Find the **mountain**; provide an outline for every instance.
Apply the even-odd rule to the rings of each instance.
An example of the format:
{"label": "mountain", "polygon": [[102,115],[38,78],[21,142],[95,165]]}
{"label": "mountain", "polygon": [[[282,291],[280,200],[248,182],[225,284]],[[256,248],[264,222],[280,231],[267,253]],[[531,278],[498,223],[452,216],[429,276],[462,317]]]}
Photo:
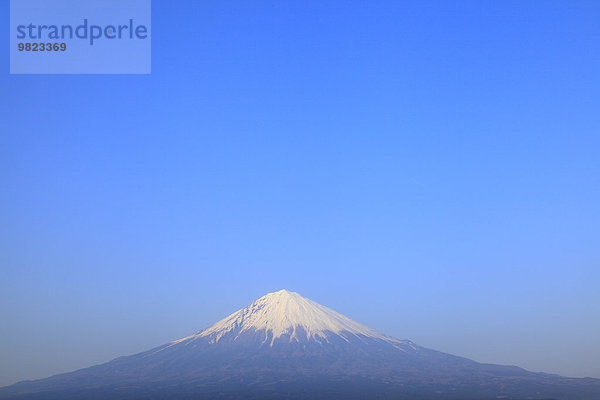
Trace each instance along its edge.
{"label": "mountain", "polygon": [[107,363],[36,381],[25,381],[0,389],[0,399],[295,399],[490,399],[494,398],[580,400],[600,399],[600,380],[567,378],[549,374],[533,373],[517,367],[485,364],[421,347],[410,341],[392,338],[360,324],[328,308],[292,292],[283,290],[268,294],[203,331],[136,355],[117,358]]}

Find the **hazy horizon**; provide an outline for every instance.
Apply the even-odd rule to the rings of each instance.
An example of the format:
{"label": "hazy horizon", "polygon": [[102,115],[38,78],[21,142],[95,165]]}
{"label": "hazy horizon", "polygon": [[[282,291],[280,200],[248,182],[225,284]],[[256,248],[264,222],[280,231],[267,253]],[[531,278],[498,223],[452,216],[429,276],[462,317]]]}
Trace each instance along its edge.
{"label": "hazy horizon", "polygon": [[[339,2],[233,3],[183,1],[171,3],[152,2],[152,75],[8,75],[8,40],[0,43],[5,60],[0,108],[3,126],[0,138],[0,321],[0,386],[82,368],[139,352],[200,331],[269,292],[287,288],[378,331],[429,348],[487,363],[503,364],[567,376],[600,378],[600,180],[600,73],[600,3],[591,1],[557,2]],[[0,9],[4,27],[9,23],[7,1]]]}

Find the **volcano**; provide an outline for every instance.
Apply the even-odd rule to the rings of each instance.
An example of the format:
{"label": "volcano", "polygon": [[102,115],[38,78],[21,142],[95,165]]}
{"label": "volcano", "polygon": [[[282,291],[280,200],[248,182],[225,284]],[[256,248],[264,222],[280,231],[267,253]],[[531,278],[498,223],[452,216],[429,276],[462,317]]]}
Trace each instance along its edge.
{"label": "volcano", "polygon": [[296,293],[282,290],[268,294],[203,331],[138,354],[117,358],[107,363],[35,381],[25,381],[0,389],[0,399],[271,399],[490,399],[494,398],[575,400],[600,399],[600,380],[589,378],[578,379],[527,371],[518,367],[487,364],[421,347],[409,340],[400,340],[375,331]]}

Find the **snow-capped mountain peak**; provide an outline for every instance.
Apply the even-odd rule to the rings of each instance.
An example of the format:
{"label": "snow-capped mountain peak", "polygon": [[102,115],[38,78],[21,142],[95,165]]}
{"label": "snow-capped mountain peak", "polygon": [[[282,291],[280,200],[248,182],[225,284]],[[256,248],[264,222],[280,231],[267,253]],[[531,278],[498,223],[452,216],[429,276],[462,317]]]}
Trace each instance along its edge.
{"label": "snow-capped mountain peak", "polygon": [[338,335],[346,340],[352,336],[375,338],[397,344],[399,341],[358,323],[330,309],[304,297],[297,293],[285,290],[281,290],[276,292],[267,294],[246,307],[234,313],[205,330],[195,335],[190,336],[177,341],[175,343],[202,338],[208,338],[211,343],[219,342],[225,335],[233,334],[237,336],[246,332],[250,333],[259,332],[272,346],[274,341],[284,336],[290,341],[313,340],[326,343],[331,335]]}

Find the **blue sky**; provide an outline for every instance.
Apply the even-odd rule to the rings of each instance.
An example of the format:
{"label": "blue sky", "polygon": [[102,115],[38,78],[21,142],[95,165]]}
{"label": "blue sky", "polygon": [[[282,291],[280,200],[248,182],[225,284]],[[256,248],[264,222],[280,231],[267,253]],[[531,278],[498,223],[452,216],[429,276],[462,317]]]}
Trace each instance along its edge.
{"label": "blue sky", "polygon": [[[432,348],[488,362],[518,365],[532,370],[600,378],[600,160],[600,23],[600,5],[596,1],[410,2],[215,2],[153,1],[151,76],[8,75],[8,39],[0,43],[4,71],[0,76],[0,184],[0,385],[72,370],[152,347],[200,330],[268,292],[284,288],[298,292],[375,329]],[[8,25],[8,2],[0,7],[2,23]]]}

